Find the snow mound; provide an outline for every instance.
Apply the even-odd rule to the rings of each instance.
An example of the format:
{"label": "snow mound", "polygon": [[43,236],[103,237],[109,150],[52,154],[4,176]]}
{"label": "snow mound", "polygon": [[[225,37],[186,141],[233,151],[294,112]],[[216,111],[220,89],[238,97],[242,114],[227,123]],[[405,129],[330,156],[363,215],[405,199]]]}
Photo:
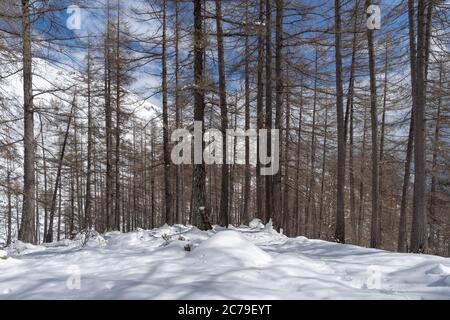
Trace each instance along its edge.
{"label": "snow mound", "polygon": [[59,241],[48,243],[44,243],[43,246],[45,246],[47,248],[52,248],[65,247],[69,247],[73,245],[74,243],[74,242],[68,239],[64,239]]}
{"label": "snow mound", "polygon": [[450,267],[446,266],[443,265],[443,264],[439,264],[437,265],[426,272],[427,274],[436,275],[446,276],[450,276]]}
{"label": "snow mound", "polygon": [[193,252],[192,256],[202,262],[213,265],[233,265],[250,267],[255,266],[260,266],[268,264],[271,260],[271,256],[245,238],[241,233],[234,231],[221,231],[199,245]]}
{"label": "snow mound", "polygon": [[8,258],[7,257],[7,252],[3,250],[0,250],[0,260]]}
{"label": "snow mound", "polygon": [[43,246],[39,245],[35,245],[27,243],[18,240],[13,243],[10,246],[7,250],[10,254],[27,254],[44,251],[47,249]]}
{"label": "snow mound", "polygon": [[264,225],[260,219],[256,218],[254,218],[254,219],[250,221],[249,226],[250,228],[255,229],[263,229],[264,227]]}
{"label": "snow mound", "polygon": [[137,230],[132,232],[126,233],[121,233],[107,238],[108,242],[108,247],[115,249],[127,249],[133,246],[138,246],[150,241],[155,238],[150,235],[148,231],[138,228]]}

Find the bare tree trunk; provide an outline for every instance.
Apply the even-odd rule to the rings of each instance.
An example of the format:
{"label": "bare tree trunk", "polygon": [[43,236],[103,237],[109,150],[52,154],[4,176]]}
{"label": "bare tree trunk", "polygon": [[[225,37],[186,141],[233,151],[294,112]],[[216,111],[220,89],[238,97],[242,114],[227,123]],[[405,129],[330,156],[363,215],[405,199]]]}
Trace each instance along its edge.
{"label": "bare tree trunk", "polygon": [[[433,153],[432,157],[431,182],[430,196],[429,207],[429,217],[430,239],[429,243],[430,249],[435,250],[432,252],[437,254],[434,241],[435,239],[435,227],[439,223],[436,216],[437,185],[438,176],[437,167],[437,160],[439,148],[440,141],[441,119],[442,98],[442,94],[439,93],[437,110],[436,115],[436,119],[434,136],[433,141]],[[443,66],[441,62],[439,65],[439,88],[443,88],[442,87]]]}
{"label": "bare tree trunk", "polygon": [[10,245],[12,241],[12,192],[11,165],[11,161],[9,157],[7,158],[6,171],[7,171],[6,178],[7,188],[6,192],[7,196],[7,233],[6,246]]}
{"label": "bare tree trunk", "polygon": [[[308,237],[311,235],[311,220],[313,220],[311,209],[312,202],[314,202],[313,195],[314,197],[315,175],[316,146],[316,118],[317,96],[317,89],[318,67],[318,55],[317,48],[316,46],[315,55],[315,68],[313,108],[311,137],[310,156],[310,171],[308,191],[306,211],[305,214],[305,220],[306,236]],[[313,226],[313,232],[312,234],[315,235],[315,231]],[[314,221],[312,223],[314,226]]]}
{"label": "bare tree trunk", "polygon": [[[284,187],[283,208],[283,228],[285,229],[288,236],[292,236],[293,227],[292,223],[292,213],[289,209],[290,192],[289,179],[289,165],[290,161],[289,152],[291,147],[290,142],[290,122],[291,118],[290,101],[290,93],[287,88],[285,90],[286,107],[285,140],[284,165],[285,170],[283,183]],[[287,70],[286,73],[286,81],[289,81],[289,75]]]}
{"label": "bare tree trunk", "polygon": [[[181,128],[182,113],[180,99],[180,55],[179,51],[180,31],[179,8],[179,0],[175,0],[175,116],[176,128]],[[181,181],[183,172],[182,171],[182,166],[176,166],[175,176],[176,192],[176,210],[177,223],[183,224],[184,223],[183,219],[184,203]]]}
{"label": "bare tree trunk", "polygon": [[32,85],[32,64],[31,41],[30,0],[22,0],[22,19],[23,41],[22,55],[23,69],[24,116],[24,176],[23,199],[23,204],[21,222],[18,239],[27,243],[35,243],[35,150],[34,127],[34,111]]}
{"label": "bare tree trunk", "polygon": [[350,135],[349,142],[349,173],[350,195],[350,215],[351,235],[351,239],[354,244],[357,240],[357,224],[355,194],[354,167],[354,160],[353,147],[354,139],[353,135],[354,131],[353,125],[354,109],[354,93],[355,75],[357,59],[356,56],[357,51],[358,21],[359,0],[358,0],[355,5],[354,9],[353,24],[352,53],[350,71],[349,87],[348,88],[347,101],[345,119],[346,143],[348,130]]}
{"label": "bare tree trunk", "polygon": [[105,108],[105,116],[106,162],[106,199],[105,206],[106,230],[112,230],[115,221],[112,218],[112,207],[114,202],[112,156],[112,135],[113,131],[112,124],[111,89],[111,59],[112,61],[111,52],[111,34],[110,9],[109,2],[108,0],[107,9],[107,32],[105,42],[105,82],[104,86]]}
{"label": "bare tree trunk", "polygon": [[[265,97],[265,126],[268,131],[267,138],[268,136],[267,147],[267,154],[272,155],[271,144],[272,114],[272,0],[265,0],[265,44],[266,48],[265,59],[266,84]],[[265,178],[266,192],[265,197],[266,203],[265,207],[266,221],[269,221],[273,216],[274,211],[273,200],[273,176],[268,174]]]}
{"label": "bare tree trunk", "polygon": [[[203,27],[202,6],[202,0],[194,0],[194,77],[195,81],[194,98],[194,121],[199,121],[201,125],[202,136],[204,131],[205,88],[203,65],[204,61],[203,56],[205,43]],[[206,206],[206,173],[204,159],[201,159],[201,164],[194,164],[193,177],[193,211],[194,223],[200,230],[207,230],[212,228],[209,220],[209,210]],[[203,145],[202,141],[197,142]]]}
{"label": "bare tree trunk", "polygon": [[389,65],[388,54],[388,39],[386,39],[385,55],[384,76],[383,100],[382,117],[381,129],[380,138],[379,161],[379,192],[380,196],[379,203],[379,208],[380,230],[381,235],[381,222],[383,215],[383,183],[384,149],[385,142],[386,120],[387,103],[388,85],[388,69]]}
{"label": "bare tree trunk", "polygon": [[116,230],[120,230],[120,221],[121,213],[120,206],[121,202],[120,171],[120,156],[121,136],[120,138],[121,130],[121,67],[120,44],[120,3],[118,0],[117,15],[116,54],[115,60],[116,66],[116,113],[115,136],[115,194],[114,225]]}
{"label": "bare tree trunk", "polygon": [[425,35],[426,33],[426,18],[427,0],[419,0],[418,4],[417,51],[417,77],[416,81],[417,89],[415,93],[416,95],[414,136],[415,147],[414,150],[415,169],[414,184],[414,198],[413,215],[411,235],[411,251],[415,253],[420,253],[426,251],[426,226],[425,203],[425,181],[426,175],[425,168],[426,164],[425,153],[425,115],[426,93],[426,43]]}
{"label": "bare tree trunk", "polygon": [[44,180],[44,194],[43,198],[44,210],[44,230],[43,239],[45,239],[47,230],[48,216],[48,193],[47,166],[45,148],[45,143],[43,127],[43,123],[41,114],[39,113],[41,141],[42,147],[41,145],[42,151],[43,168]]}
{"label": "bare tree trunk", "polygon": [[359,199],[358,222],[358,239],[357,244],[362,245],[362,236],[364,229],[364,220],[365,216],[364,212],[365,202],[365,191],[364,176],[365,172],[366,152],[366,147],[367,125],[367,109],[365,106],[364,110],[363,129],[362,146],[360,166],[360,174],[359,195]]}
{"label": "bare tree trunk", "polygon": [[[260,26],[258,34],[258,53],[257,76],[257,130],[263,129],[264,125],[263,97],[264,85],[263,75],[264,67],[264,30],[262,26],[264,21],[264,0],[259,0],[259,18]],[[264,205],[264,189],[263,185],[264,177],[260,174],[261,169],[261,165],[259,161],[257,161],[256,168],[256,184],[257,188],[256,192],[257,212],[256,216],[264,221],[266,215]],[[258,138],[257,147],[257,153],[259,156],[259,151],[261,147]]]}
{"label": "bare tree trunk", "polygon": [[[61,179],[61,174],[64,157],[72,119],[76,104],[75,95],[74,96],[71,109],[68,119],[67,126],[61,151],[58,164],[57,172],[53,194],[51,206],[50,210],[48,232],[47,230],[45,241],[47,243],[53,242],[53,223],[56,207],[56,200]],[[58,242],[60,238],[59,236],[60,224],[61,220],[59,216],[58,221]]]}
{"label": "bare tree trunk", "polygon": [[[60,241],[61,237],[61,232],[62,214],[62,186],[61,181],[62,179],[60,175],[58,184],[59,186],[59,190],[58,209],[58,213],[57,232],[57,241]],[[53,222],[52,221],[51,219],[49,224]],[[48,231],[47,233],[47,238],[48,236]]]}
{"label": "bare tree trunk", "polygon": [[[377,102],[377,89],[376,78],[375,53],[373,35],[374,31],[368,28],[367,32],[369,59],[370,81],[370,93],[371,115],[371,127],[372,149],[372,208],[371,231],[371,248],[378,248],[381,244],[381,220],[379,214],[379,167],[378,144],[378,125]],[[371,0],[366,0],[366,9],[371,5]]]}
{"label": "bare tree trunk", "polygon": [[172,193],[171,178],[171,162],[170,157],[169,134],[168,111],[167,73],[167,34],[166,36],[167,30],[167,0],[163,0],[163,7],[162,46],[162,94],[163,102],[162,100],[163,108],[163,141],[164,173],[165,207],[165,222],[172,226],[173,223],[172,202],[172,198],[171,191]]}
{"label": "bare tree trunk", "polygon": [[[246,224],[250,222],[251,216],[249,211],[250,193],[251,183],[250,160],[250,143],[249,138],[246,138],[245,149],[245,167],[244,190],[244,199],[243,210],[241,218],[241,223]],[[249,42],[249,37],[246,33],[245,40],[245,63],[244,67],[245,105],[245,129],[246,131],[250,129],[250,86],[249,63],[249,57],[250,53]],[[246,5],[246,20],[248,20],[248,2]]]}
{"label": "bare tree trunk", "polygon": [[225,69],[224,47],[223,40],[222,18],[221,1],[219,0],[215,0],[216,12],[217,45],[219,76],[219,95],[221,115],[221,130],[224,138],[222,147],[223,157],[224,160],[222,166],[221,177],[221,196],[220,201],[219,224],[228,228],[229,222],[229,210],[228,206],[229,196],[229,166],[226,161],[227,147],[227,140],[226,131],[228,127],[227,98],[226,88]]}
{"label": "bare tree trunk", "polygon": [[338,142],[337,182],[337,200],[336,217],[335,238],[336,242],[345,243],[345,192],[344,188],[345,182],[345,169],[346,147],[344,122],[343,99],[342,67],[341,44],[341,15],[340,10],[341,4],[341,0],[335,0],[335,49],[336,71],[336,96],[337,118]]}
{"label": "bare tree trunk", "polygon": [[[284,0],[276,0],[276,25],[275,64],[276,87],[275,98],[275,130],[281,130],[282,124],[282,110],[284,87],[282,66],[283,60],[283,26],[284,4]],[[279,169],[272,177],[273,188],[272,195],[273,199],[271,204],[273,208],[274,223],[275,227],[283,227],[282,222],[283,220],[281,184],[281,172]],[[274,156],[279,158],[279,154]],[[268,144],[271,144],[270,140]],[[275,152],[273,149],[271,152]]]}
{"label": "bare tree trunk", "polygon": [[408,18],[409,40],[411,80],[412,100],[412,104],[410,124],[406,155],[405,164],[402,192],[399,227],[398,246],[398,252],[407,252],[407,202],[410,179],[410,173],[415,131],[414,126],[415,122],[415,118],[414,114],[416,109],[416,92],[417,88],[416,84],[417,76],[417,70],[416,66],[417,62],[417,51],[415,35],[415,11],[414,0],[408,0]]}
{"label": "bare tree trunk", "polygon": [[85,228],[91,229],[93,225],[92,224],[92,216],[91,212],[92,206],[92,193],[91,189],[92,165],[93,139],[93,125],[92,112],[91,89],[91,62],[90,39],[89,41],[87,59],[87,102],[88,130],[87,153],[86,183],[85,213]]}
{"label": "bare tree trunk", "polygon": [[325,178],[326,161],[327,155],[327,151],[328,129],[328,96],[327,99],[325,106],[325,118],[324,129],[323,150],[322,159],[321,186],[320,197],[319,214],[319,218],[318,222],[319,224],[317,232],[317,238],[320,239],[322,235],[323,214],[324,200]]}
{"label": "bare tree trunk", "polygon": [[299,115],[298,132],[297,147],[296,180],[296,187],[295,185],[296,195],[294,207],[294,211],[297,216],[295,223],[295,230],[296,234],[303,234],[301,230],[305,227],[301,225],[300,202],[300,180],[301,174],[300,170],[301,164],[301,148],[302,126],[303,102],[303,80],[301,77],[300,84],[300,94]]}

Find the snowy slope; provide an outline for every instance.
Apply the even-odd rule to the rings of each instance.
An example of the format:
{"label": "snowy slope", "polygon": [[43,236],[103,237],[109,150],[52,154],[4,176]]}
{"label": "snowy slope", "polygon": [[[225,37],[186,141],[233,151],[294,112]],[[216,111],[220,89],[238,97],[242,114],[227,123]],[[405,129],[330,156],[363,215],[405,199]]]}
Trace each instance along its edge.
{"label": "snowy slope", "polygon": [[[166,227],[148,231],[140,230],[126,234],[115,232],[101,236],[96,234],[82,247],[82,236],[73,241],[66,240],[45,246],[34,246],[17,243],[7,250],[9,258],[0,260],[0,299],[184,299],[450,299],[450,259],[423,255],[399,254],[302,238],[290,239],[267,228],[234,227],[229,231],[216,227],[214,231],[204,232],[192,227],[177,226]],[[184,250],[187,245],[191,246],[191,251]]]}

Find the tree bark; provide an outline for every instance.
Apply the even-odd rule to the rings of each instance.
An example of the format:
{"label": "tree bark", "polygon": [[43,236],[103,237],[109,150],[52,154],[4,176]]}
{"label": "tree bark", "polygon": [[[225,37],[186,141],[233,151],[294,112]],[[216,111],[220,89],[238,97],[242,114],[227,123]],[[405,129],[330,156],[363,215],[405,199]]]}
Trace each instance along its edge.
{"label": "tree bark", "polygon": [[427,0],[419,0],[418,4],[417,49],[417,61],[416,65],[417,71],[416,87],[417,85],[416,96],[416,102],[414,115],[415,119],[414,134],[414,138],[415,146],[414,150],[415,176],[414,175],[413,214],[411,236],[411,251],[415,253],[423,253],[426,249],[426,226],[425,203],[425,181],[426,175],[425,168],[426,164],[425,153],[425,116],[426,94],[426,41],[425,37],[426,29],[426,18]]}
{"label": "tree bark", "polygon": [[226,131],[228,127],[227,94],[226,89],[225,66],[222,21],[222,17],[221,0],[215,0],[216,12],[217,45],[218,59],[219,85],[219,94],[221,118],[221,129],[223,137],[224,137],[222,146],[223,158],[224,160],[221,169],[221,196],[220,201],[219,224],[227,228],[229,224],[229,210],[228,206],[229,196],[229,166],[226,161],[227,149],[227,138]]}
{"label": "tree bark", "polygon": [[22,0],[22,39],[23,45],[22,52],[23,74],[24,112],[24,176],[23,199],[23,205],[20,229],[18,235],[18,239],[27,243],[35,243],[35,150],[34,127],[34,111],[32,85],[32,63],[31,40],[30,0]]}
{"label": "tree bark", "polygon": [[345,163],[346,153],[345,130],[344,123],[343,100],[342,66],[341,45],[341,15],[340,10],[341,4],[341,0],[335,0],[335,49],[336,71],[336,97],[337,119],[338,143],[337,179],[336,218],[335,237],[335,241],[345,244],[345,193],[344,189],[345,181]]}
{"label": "tree bark", "polygon": [[[203,56],[205,43],[203,27],[202,6],[202,0],[194,0],[194,77],[195,81],[194,98],[194,121],[198,121],[201,122],[201,130],[203,136],[204,130],[205,89],[204,72],[203,68],[204,60]],[[204,230],[212,229],[209,219],[209,210],[206,206],[206,172],[204,159],[201,159],[201,164],[194,164],[193,175],[193,213],[194,223],[199,229]]]}

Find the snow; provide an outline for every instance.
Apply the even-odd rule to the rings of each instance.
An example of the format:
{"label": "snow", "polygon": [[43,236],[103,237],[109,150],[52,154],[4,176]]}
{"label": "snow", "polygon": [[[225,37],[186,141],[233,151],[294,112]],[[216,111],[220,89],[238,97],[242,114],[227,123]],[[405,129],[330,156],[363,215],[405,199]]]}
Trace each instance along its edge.
{"label": "snow", "polygon": [[233,267],[238,266],[247,267],[263,265],[267,265],[271,260],[271,256],[248,240],[240,233],[235,231],[221,231],[199,245],[193,252],[192,256],[198,261],[209,265],[213,268],[217,265],[228,265]]}
{"label": "snow", "polygon": [[250,228],[255,229],[259,228],[260,229],[264,228],[264,225],[260,219],[256,218],[254,218],[251,222],[250,220],[249,226]]}
{"label": "snow", "polygon": [[217,226],[213,230],[203,231],[191,226],[165,226],[152,230],[139,229],[129,233],[111,232],[101,235],[95,232],[80,234],[73,240],[65,240],[49,244],[36,246],[17,242],[5,249],[9,259],[0,259],[0,299],[450,299],[450,259],[425,255],[402,254],[302,238],[289,238],[273,230],[270,225],[262,228],[257,224],[258,228],[242,227],[225,229]]}

